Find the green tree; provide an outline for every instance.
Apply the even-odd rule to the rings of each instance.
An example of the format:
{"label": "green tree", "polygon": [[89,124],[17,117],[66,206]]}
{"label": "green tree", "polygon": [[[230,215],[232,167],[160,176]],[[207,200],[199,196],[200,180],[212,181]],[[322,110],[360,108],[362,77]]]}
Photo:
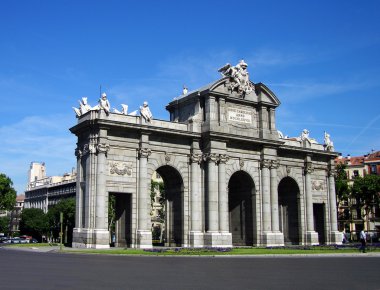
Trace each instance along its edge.
{"label": "green tree", "polygon": [[360,202],[360,207],[364,209],[365,213],[365,219],[367,223],[367,230],[369,227],[369,213],[373,213],[374,208],[379,208],[380,196],[380,176],[370,174],[372,175],[366,175],[363,177],[356,177],[353,184],[352,189],[352,197],[356,198],[356,200]]}
{"label": "green tree", "polygon": [[39,240],[42,240],[42,235],[46,234],[46,231],[47,233],[49,227],[47,215],[43,212],[43,210],[35,208],[26,208],[28,209],[24,209],[21,215],[20,226],[20,233],[33,236]]}
{"label": "green tree", "polygon": [[10,218],[8,217],[0,217],[0,233],[5,233],[3,234],[8,235],[10,231],[9,230],[10,222]]}
{"label": "green tree", "polygon": [[9,177],[2,173],[0,173],[0,210],[7,210],[11,211],[14,207],[16,200],[16,192],[14,188],[13,187],[13,183]]}
{"label": "green tree", "polygon": [[335,182],[335,186],[337,198],[337,203],[347,201],[350,195],[350,188],[348,184],[348,180],[347,175],[345,170],[347,165],[343,164],[337,164],[336,169]]}
{"label": "green tree", "polygon": [[69,198],[67,199],[60,200],[57,204],[50,208],[47,214],[47,218],[49,226],[50,231],[50,235],[54,238],[58,238],[60,230],[60,213],[63,212],[63,218],[64,244],[72,244],[72,232],[75,225],[75,198]]}

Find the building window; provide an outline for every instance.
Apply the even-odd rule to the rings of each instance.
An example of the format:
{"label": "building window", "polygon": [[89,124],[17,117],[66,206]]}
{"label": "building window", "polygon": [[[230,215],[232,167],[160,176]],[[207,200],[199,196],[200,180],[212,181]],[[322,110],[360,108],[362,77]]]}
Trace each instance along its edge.
{"label": "building window", "polygon": [[359,171],[358,170],[354,170],[353,172],[353,176],[356,177],[360,176],[359,175]]}
{"label": "building window", "polygon": [[376,164],[372,164],[371,167],[371,174],[377,174],[377,168]]}

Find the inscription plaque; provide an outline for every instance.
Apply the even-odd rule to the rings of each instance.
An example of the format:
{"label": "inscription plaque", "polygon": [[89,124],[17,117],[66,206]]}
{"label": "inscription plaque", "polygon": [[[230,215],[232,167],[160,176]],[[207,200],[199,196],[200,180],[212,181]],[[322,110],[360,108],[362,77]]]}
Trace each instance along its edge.
{"label": "inscription plaque", "polygon": [[251,124],[252,122],[252,115],[250,111],[241,109],[234,108],[230,108],[229,110],[228,108],[228,121],[238,122],[240,123]]}

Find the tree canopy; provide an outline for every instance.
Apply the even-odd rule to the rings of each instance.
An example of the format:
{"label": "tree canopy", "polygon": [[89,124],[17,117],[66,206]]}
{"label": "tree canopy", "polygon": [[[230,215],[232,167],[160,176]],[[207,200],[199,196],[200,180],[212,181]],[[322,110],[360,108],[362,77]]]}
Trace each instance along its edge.
{"label": "tree canopy", "polygon": [[335,185],[337,198],[337,202],[342,201],[347,201],[350,195],[350,187],[349,187],[347,175],[345,170],[347,165],[343,164],[337,164],[336,166]]}
{"label": "tree canopy", "polygon": [[359,176],[354,179],[354,182],[352,188],[352,193],[353,197],[359,199],[362,205],[367,207],[369,211],[373,210],[371,205],[379,205],[380,197],[379,195],[380,191],[380,176],[378,175],[369,174],[362,177]]}
{"label": "tree canopy", "polygon": [[13,187],[13,183],[9,177],[2,173],[0,173],[0,210],[7,210],[11,211],[14,207],[16,200],[16,192],[14,188]]}
{"label": "tree canopy", "polygon": [[10,218],[8,217],[0,217],[0,233],[5,233],[3,234],[8,235],[9,233]]}
{"label": "tree canopy", "polygon": [[49,227],[47,216],[43,211],[42,209],[32,208],[27,208],[25,209],[24,209],[21,215],[20,226],[20,233],[30,235],[36,237],[37,239],[41,239],[42,235],[46,233],[48,231]]}

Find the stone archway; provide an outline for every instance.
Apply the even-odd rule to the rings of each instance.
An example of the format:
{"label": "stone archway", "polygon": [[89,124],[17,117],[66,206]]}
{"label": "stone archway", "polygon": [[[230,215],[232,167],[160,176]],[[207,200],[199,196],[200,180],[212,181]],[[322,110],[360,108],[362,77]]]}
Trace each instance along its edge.
{"label": "stone archway", "polygon": [[165,229],[163,234],[164,238],[165,246],[182,246],[183,244],[184,221],[183,220],[183,205],[184,185],[183,180],[179,172],[175,168],[168,165],[164,165],[155,170],[161,177],[164,183],[164,193],[162,194],[164,209],[164,227]]}
{"label": "stone archway", "polygon": [[300,191],[298,185],[295,180],[289,177],[284,177],[279,184],[278,189],[279,214],[280,230],[284,236],[284,240],[285,244],[300,244],[300,233],[299,229],[300,225],[299,208],[299,197]]}
{"label": "stone archway", "polygon": [[236,171],[231,177],[228,184],[229,217],[230,221],[230,231],[232,235],[232,242],[234,246],[252,246],[254,238],[253,233],[255,212],[253,204],[253,198],[255,190],[254,182],[253,181],[249,174],[243,171]]}

